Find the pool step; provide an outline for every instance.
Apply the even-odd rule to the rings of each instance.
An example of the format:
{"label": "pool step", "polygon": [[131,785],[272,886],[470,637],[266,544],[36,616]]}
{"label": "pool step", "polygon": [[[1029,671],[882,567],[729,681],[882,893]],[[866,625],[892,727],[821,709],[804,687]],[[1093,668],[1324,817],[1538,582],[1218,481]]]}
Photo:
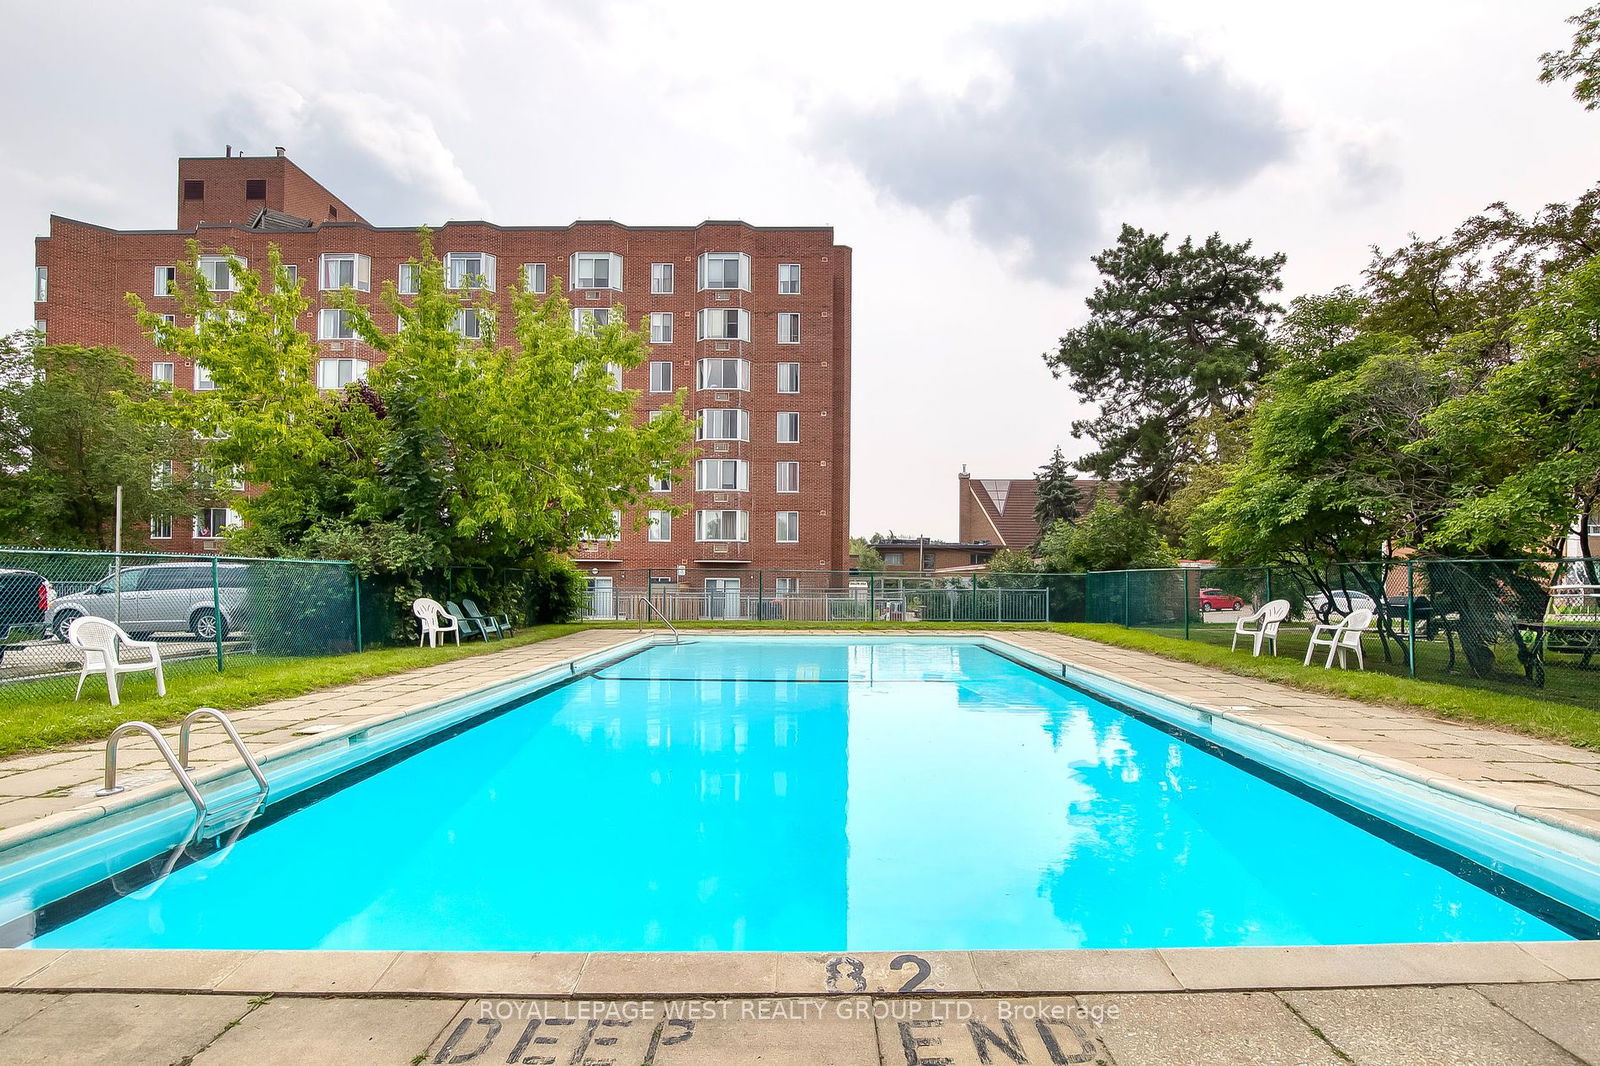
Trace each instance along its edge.
{"label": "pool step", "polygon": [[[196,834],[209,824],[228,820],[240,810],[248,810],[245,820],[265,803],[269,790],[268,780],[227,715],[215,708],[201,707],[190,713],[181,723],[177,755],[154,727],[142,721],[130,721],[118,726],[107,739],[104,787],[96,792],[97,796],[108,796],[124,791],[125,787],[117,784],[117,745],[121,737],[135,732],[149,736],[197,810]],[[191,776],[193,767],[189,764],[190,733],[194,723],[203,718],[213,719],[222,726],[258,786],[256,792],[217,808],[210,808],[199,792]],[[239,823],[230,821],[229,828]]]}

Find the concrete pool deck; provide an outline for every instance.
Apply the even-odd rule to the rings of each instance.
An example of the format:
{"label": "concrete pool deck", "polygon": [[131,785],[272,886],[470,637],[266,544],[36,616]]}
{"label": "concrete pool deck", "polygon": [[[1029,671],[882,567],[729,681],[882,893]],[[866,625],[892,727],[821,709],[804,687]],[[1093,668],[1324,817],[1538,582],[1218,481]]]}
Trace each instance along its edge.
{"label": "concrete pool deck", "polygon": [[[1331,1062],[1600,1062],[1600,942],[888,954],[455,954],[378,952],[0,951],[0,1052],[28,1062],[340,1062],[808,1062],[960,1063]],[[1600,753],[1299,690],[1049,632],[1007,631],[981,634],[1273,731],[1592,836],[1600,836]],[[325,730],[390,720],[424,706],[638,639],[638,630],[596,630],[231,712],[257,754]],[[0,826],[14,831],[47,816],[95,810],[104,748],[90,744],[0,761]],[[172,786],[154,751],[139,742],[122,752],[130,794]],[[219,730],[197,734],[196,766],[226,764],[234,754]]]}

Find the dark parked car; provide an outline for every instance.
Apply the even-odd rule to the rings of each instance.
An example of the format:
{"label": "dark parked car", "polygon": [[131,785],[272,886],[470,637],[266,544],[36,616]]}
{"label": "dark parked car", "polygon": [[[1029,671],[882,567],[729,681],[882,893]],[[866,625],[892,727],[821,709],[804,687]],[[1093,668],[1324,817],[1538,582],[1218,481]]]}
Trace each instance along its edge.
{"label": "dark parked car", "polygon": [[[28,570],[0,569],[0,642],[10,642],[14,630],[37,631],[32,635],[42,635],[44,619],[54,600],[53,586],[42,575]],[[8,646],[0,643],[0,658]]]}

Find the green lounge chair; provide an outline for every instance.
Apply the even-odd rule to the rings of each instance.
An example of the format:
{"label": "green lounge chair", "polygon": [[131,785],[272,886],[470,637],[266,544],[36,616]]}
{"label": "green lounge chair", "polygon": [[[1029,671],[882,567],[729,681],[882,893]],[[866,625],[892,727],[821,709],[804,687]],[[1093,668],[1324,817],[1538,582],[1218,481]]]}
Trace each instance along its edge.
{"label": "green lounge chair", "polygon": [[469,636],[476,635],[489,642],[491,632],[482,619],[475,619],[465,614],[460,606],[453,601],[448,601],[445,605],[447,613],[455,619],[458,627],[462,634]]}
{"label": "green lounge chair", "polygon": [[496,615],[481,611],[474,601],[469,598],[463,598],[462,606],[469,618],[482,621],[491,627],[502,636],[509,636],[514,631],[508,615],[504,614]]}

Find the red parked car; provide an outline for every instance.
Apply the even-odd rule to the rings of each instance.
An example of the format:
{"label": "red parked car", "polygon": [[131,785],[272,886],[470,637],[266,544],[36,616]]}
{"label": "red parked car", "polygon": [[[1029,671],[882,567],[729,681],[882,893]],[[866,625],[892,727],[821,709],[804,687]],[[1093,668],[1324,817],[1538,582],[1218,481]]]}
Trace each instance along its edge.
{"label": "red parked car", "polygon": [[1201,612],[1207,612],[1217,610],[1239,610],[1244,608],[1246,602],[1236,595],[1214,588],[1202,588],[1199,592],[1199,601]]}

